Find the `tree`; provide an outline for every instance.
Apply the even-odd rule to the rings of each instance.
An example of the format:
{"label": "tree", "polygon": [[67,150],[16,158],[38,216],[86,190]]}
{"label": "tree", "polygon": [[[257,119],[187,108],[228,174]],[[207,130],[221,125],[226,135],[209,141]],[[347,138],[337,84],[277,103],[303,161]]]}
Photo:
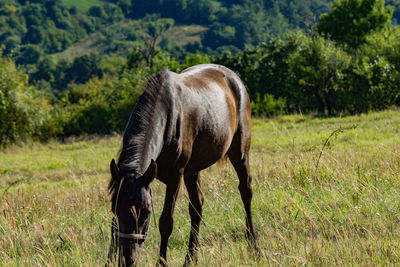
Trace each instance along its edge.
{"label": "tree", "polygon": [[388,25],[392,15],[392,9],[388,7],[385,7],[385,0],[335,0],[332,10],[329,14],[325,14],[320,17],[320,22],[316,28],[319,33],[341,44],[345,44],[353,49],[357,48],[362,44],[366,42],[366,36],[373,32],[381,29]]}
{"label": "tree", "polygon": [[3,43],[4,43],[5,47],[4,54],[6,55],[10,53],[16,48],[20,45],[21,41],[20,37],[18,36],[10,36],[6,38]]}
{"label": "tree", "polygon": [[88,14],[91,16],[103,19],[107,16],[104,10],[103,6],[102,6],[94,5],[96,6],[92,6],[88,11]]}
{"label": "tree", "polygon": [[16,63],[19,64],[36,64],[39,60],[43,53],[43,52],[39,46],[35,45],[27,45],[22,47],[21,47],[16,58]]}
{"label": "tree", "polygon": [[30,82],[44,80],[50,83],[54,82],[54,77],[53,73],[55,68],[54,64],[49,58],[45,58],[38,63],[37,70],[33,73],[30,76]]}
{"label": "tree", "polygon": [[351,57],[345,52],[336,46],[333,42],[320,37],[306,39],[299,52],[294,55],[291,61],[288,78],[286,82],[288,99],[294,102],[301,111],[311,111],[316,109],[321,114],[327,112],[331,116],[337,109],[339,100],[344,89],[340,85],[345,73],[350,65]]}
{"label": "tree", "polygon": [[25,36],[24,36],[22,40],[23,44],[39,44],[42,42],[43,38],[43,34],[39,26],[32,26],[30,27],[29,27],[27,32]]}
{"label": "tree", "polygon": [[0,146],[4,146],[10,143],[22,141],[30,137],[43,137],[42,132],[49,132],[53,130],[46,126],[50,120],[50,106],[45,98],[38,93],[34,88],[28,85],[28,80],[26,75],[18,70],[13,62],[8,59],[0,57],[0,132]]}
{"label": "tree", "polygon": [[233,43],[235,36],[235,28],[218,22],[214,22],[210,27],[205,34],[203,41],[203,46],[208,46],[214,49],[215,49],[220,46],[227,45],[229,45]]}
{"label": "tree", "polygon": [[394,7],[393,18],[394,23],[399,24],[400,22],[400,0],[386,0],[387,4],[393,7]]}
{"label": "tree", "polygon": [[155,15],[150,15],[145,18],[145,24],[147,21],[148,29],[148,35],[144,42],[144,47],[136,47],[132,53],[128,61],[128,69],[133,69],[139,67],[145,61],[145,66],[149,69],[153,69],[154,58],[159,52],[156,47],[157,43],[163,34],[167,30],[174,25],[174,19],[156,19],[159,17]]}
{"label": "tree", "polygon": [[101,78],[103,76],[103,72],[101,66],[101,59],[97,54],[93,54],[85,55],[75,58],[72,64],[66,71],[66,85],[70,82],[80,83],[84,83],[91,79],[94,76]]}

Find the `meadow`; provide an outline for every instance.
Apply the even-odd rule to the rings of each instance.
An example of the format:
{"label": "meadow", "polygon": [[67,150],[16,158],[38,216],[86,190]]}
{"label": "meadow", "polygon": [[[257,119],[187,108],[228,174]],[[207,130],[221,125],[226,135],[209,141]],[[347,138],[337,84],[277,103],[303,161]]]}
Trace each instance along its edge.
{"label": "meadow", "polygon": [[[244,212],[238,189],[238,179],[230,164],[216,165],[201,173],[202,189],[205,199],[203,221],[200,230],[200,244],[198,266],[325,266],[329,265],[350,266],[367,266],[400,265],[400,110],[389,111],[339,118],[323,118],[301,115],[282,116],[270,119],[253,119],[250,163],[254,189],[253,214],[261,251],[259,256],[252,254],[244,237],[245,227]],[[32,143],[11,147],[0,151],[0,266],[102,266],[106,260],[110,237],[111,212],[107,185],[110,177],[109,161],[118,156],[121,140],[119,135],[104,137],[84,137],[67,140],[62,143],[55,141],[46,144]],[[182,185],[175,212],[175,227],[169,242],[168,259],[170,266],[181,266],[186,253],[190,226],[187,192]],[[160,237],[152,218],[142,257],[142,266],[154,266],[157,260]],[[156,180],[152,185],[156,218],[161,214],[165,186]]]}
{"label": "meadow", "polygon": [[100,5],[102,1],[100,0],[87,0],[83,1],[75,0],[62,0],[62,2],[65,6],[69,7],[74,6],[78,8],[80,10],[85,12],[91,8],[91,7],[96,5]]}

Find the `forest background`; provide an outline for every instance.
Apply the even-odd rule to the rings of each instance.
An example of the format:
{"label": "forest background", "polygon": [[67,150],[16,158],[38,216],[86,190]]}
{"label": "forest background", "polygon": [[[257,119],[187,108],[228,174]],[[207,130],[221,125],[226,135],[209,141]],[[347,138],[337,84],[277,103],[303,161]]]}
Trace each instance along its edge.
{"label": "forest background", "polygon": [[189,66],[202,63],[213,63],[225,65],[238,73],[246,85],[252,104],[252,113],[259,116],[273,116],[285,113],[310,113],[319,116],[340,116],[384,109],[400,105],[400,0],[339,0],[335,1],[319,0],[282,1],[266,0],[255,1],[247,0],[222,1],[212,0],[111,0],[107,1],[45,0],[0,0],[0,146],[32,139],[41,141],[85,134],[106,134],[122,132],[132,109],[149,77],[165,68],[178,72]]}

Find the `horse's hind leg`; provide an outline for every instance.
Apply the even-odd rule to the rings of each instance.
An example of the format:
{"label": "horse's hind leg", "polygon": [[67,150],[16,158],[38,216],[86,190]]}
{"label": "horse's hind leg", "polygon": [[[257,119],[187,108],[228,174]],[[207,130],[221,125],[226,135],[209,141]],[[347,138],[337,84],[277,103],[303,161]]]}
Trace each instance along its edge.
{"label": "horse's hind leg", "polygon": [[256,240],[256,236],[253,225],[252,218],[251,208],[252,192],[251,181],[252,183],[252,178],[250,174],[249,158],[250,138],[250,132],[238,131],[235,135],[228,153],[229,158],[239,178],[239,189],[244,206],[246,214],[246,223],[247,229],[246,236],[251,242],[255,249],[259,249],[258,248]]}
{"label": "horse's hind leg", "polygon": [[189,212],[191,219],[191,228],[189,244],[189,250],[186,256],[184,266],[189,265],[192,260],[197,261],[197,256],[196,254],[199,243],[198,238],[199,228],[202,215],[203,196],[200,188],[199,179],[199,172],[188,172],[190,173],[185,173],[184,178],[185,185],[187,189],[189,196]]}

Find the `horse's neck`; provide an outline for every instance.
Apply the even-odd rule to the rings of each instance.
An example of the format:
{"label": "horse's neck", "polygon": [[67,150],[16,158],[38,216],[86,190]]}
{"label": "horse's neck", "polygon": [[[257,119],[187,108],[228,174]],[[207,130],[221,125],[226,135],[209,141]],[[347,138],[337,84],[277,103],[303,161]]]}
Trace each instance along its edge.
{"label": "horse's neck", "polygon": [[135,123],[138,125],[132,125],[132,128],[139,128],[142,130],[131,133],[127,131],[124,135],[124,145],[121,156],[122,163],[127,171],[135,171],[143,174],[146,171],[152,160],[156,160],[161,152],[164,144],[164,132],[166,124],[163,114],[156,113],[147,125],[141,125],[140,121]]}
{"label": "horse's neck", "polygon": [[155,116],[155,120],[153,120],[153,126],[146,129],[146,135],[145,142],[143,148],[144,148],[141,155],[141,161],[140,168],[142,173],[146,171],[152,160],[156,160],[160,154],[164,144],[164,139],[163,141],[164,136],[165,122],[162,118],[162,116]]}

